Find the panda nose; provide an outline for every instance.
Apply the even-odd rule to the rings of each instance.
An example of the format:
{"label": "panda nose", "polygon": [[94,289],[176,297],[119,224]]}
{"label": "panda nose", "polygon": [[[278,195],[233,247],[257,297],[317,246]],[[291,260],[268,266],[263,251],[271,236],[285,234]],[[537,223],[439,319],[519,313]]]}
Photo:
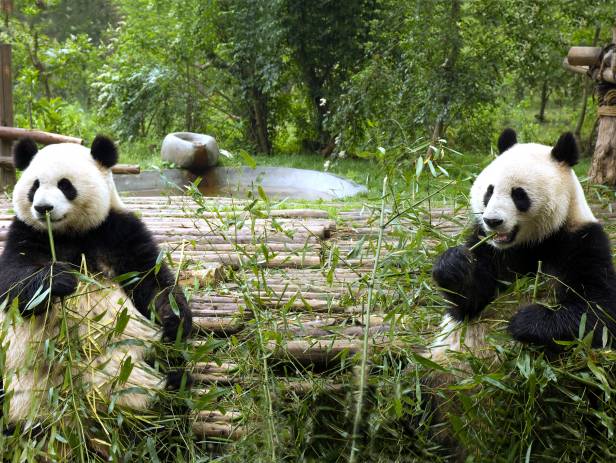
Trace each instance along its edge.
{"label": "panda nose", "polygon": [[43,214],[50,212],[54,209],[54,205],[44,204],[42,205],[38,205],[34,206],[35,209],[38,213]]}
{"label": "panda nose", "polygon": [[483,218],[484,223],[489,227],[493,229],[497,227],[503,223],[503,220],[501,219],[495,219],[487,218]]}

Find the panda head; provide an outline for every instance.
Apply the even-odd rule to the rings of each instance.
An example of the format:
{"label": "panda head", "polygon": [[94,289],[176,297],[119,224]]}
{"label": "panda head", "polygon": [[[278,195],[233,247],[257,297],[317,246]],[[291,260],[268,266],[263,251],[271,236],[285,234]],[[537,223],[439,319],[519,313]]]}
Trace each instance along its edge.
{"label": "panda head", "polygon": [[486,167],[478,176],[471,189],[471,205],[475,219],[487,234],[495,234],[489,242],[498,249],[504,249],[519,245],[538,243],[564,226],[572,230],[585,223],[596,221],[586,201],[580,184],[572,168],[577,163],[579,155],[578,148],[573,134],[568,132],[561,135],[554,147],[533,143],[518,143],[516,133],[511,129],[506,129],[498,139],[499,156]]}
{"label": "panda head", "polygon": [[117,162],[118,156],[117,150],[111,139],[97,135],[90,149],[77,144],[67,143],[49,145],[39,151],[35,142],[29,138],[20,139],[13,147],[14,166],[23,172],[14,189],[13,196],[13,204],[17,218],[34,228],[41,230],[47,230],[46,214],[49,213],[52,229],[57,232],[66,233],[77,233],[91,230],[103,222],[118,199],[111,175],[111,167]]}

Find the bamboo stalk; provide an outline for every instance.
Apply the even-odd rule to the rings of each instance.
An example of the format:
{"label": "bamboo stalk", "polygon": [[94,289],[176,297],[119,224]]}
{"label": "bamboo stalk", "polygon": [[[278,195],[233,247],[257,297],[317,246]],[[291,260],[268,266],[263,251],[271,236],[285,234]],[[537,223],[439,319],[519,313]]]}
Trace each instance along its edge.
{"label": "bamboo stalk", "polygon": [[316,340],[293,340],[279,344],[275,341],[268,341],[267,348],[273,356],[280,359],[290,357],[298,361],[305,363],[319,363],[337,358],[343,353],[346,352],[352,355],[358,354],[361,350],[362,345],[361,342],[355,341],[318,339]]}
{"label": "bamboo stalk", "polygon": [[226,333],[231,334],[239,332],[243,329],[244,325],[234,317],[218,317],[214,318],[208,317],[193,317],[193,324],[195,328],[202,331],[220,333]]}
{"label": "bamboo stalk", "polygon": [[[260,258],[256,263],[260,266],[272,268],[283,267],[320,267],[322,259],[318,256],[306,256],[284,255],[279,254],[269,259]],[[210,263],[217,262],[237,268],[250,263],[250,257],[220,253],[192,252],[186,251],[184,257],[186,262],[206,262]],[[171,255],[174,262],[180,262],[180,252],[174,252]]]}
{"label": "bamboo stalk", "polygon": [[208,437],[213,438],[236,440],[241,438],[246,435],[246,429],[242,426],[232,424],[216,422],[206,422],[196,421],[192,427],[194,434],[202,438]]}
{"label": "bamboo stalk", "polygon": [[370,321],[373,299],[373,291],[377,269],[380,258],[381,245],[385,227],[386,225],[384,220],[385,214],[385,200],[387,192],[387,176],[385,176],[383,182],[383,186],[381,202],[381,210],[379,224],[379,233],[375,259],[368,288],[368,297],[366,313],[364,318],[365,326],[361,354],[360,381],[351,441],[351,451],[349,459],[350,463],[354,463],[358,448],[356,444],[363,407],[363,399],[365,391],[367,372],[370,331]]}
{"label": "bamboo stalk", "polygon": [[316,389],[320,392],[331,393],[338,393],[343,392],[347,388],[345,384],[328,382],[324,384],[317,384],[316,387],[313,381],[303,381],[291,380],[283,382],[285,391],[301,395],[305,395],[311,393]]}
{"label": "bamboo stalk", "polygon": [[201,410],[196,416],[196,421],[206,422],[210,422],[229,423],[237,420],[242,417],[240,411],[232,411],[230,410],[223,413],[217,410]]}
{"label": "bamboo stalk", "polygon": [[179,284],[183,286],[192,286],[195,281],[201,286],[205,286],[212,285],[222,280],[223,268],[222,264],[213,264],[208,267],[210,268],[186,270],[180,272]]}

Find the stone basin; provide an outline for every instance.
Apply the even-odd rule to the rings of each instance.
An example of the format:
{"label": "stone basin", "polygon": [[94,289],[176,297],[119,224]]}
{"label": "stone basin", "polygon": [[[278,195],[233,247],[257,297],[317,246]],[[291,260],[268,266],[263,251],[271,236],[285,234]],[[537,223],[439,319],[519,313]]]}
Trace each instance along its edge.
{"label": "stone basin", "polygon": [[[258,195],[258,186],[260,185],[268,197],[313,200],[327,200],[347,198],[367,191],[366,187],[333,174],[310,170],[282,167],[259,167],[254,169],[247,167],[214,167],[205,171],[200,175],[202,179],[198,189],[206,196],[227,196],[241,198],[246,198],[249,192]],[[113,175],[119,192],[142,195],[157,195],[169,193],[179,193],[184,190],[185,185],[194,181],[198,176],[182,169],[166,169],[159,171],[145,171],[137,175],[121,174]]]}

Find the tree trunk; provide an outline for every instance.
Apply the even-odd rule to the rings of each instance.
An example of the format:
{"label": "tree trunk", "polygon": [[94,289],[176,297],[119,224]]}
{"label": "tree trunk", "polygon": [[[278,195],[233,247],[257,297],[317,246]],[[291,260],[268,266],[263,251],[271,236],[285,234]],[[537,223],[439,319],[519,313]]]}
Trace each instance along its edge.
{"label": "tree trunk", "polygon": [[316,140],[309,140],[309,145],[317,145],[313,147],[322,154],[330,150],[329,146],[334,142],[334,138],[324,127],[325,118],[329,109],[329,101],[325,98],[324,91],[324,87],[329,70],[319,77],[305,55],[304,49],[300,46],[297,52],[296,58],[300,69],[303,75],[303,79],[306,86],[309,100],[312,106],[314,121],[313,125],[316,133]]}
{"label": "tree trunk", "polygon": [[[616,187],[616,116],[612,116],[600,115],[597,139],[591,166],[589,172],[589,177],[592,183],[608,185],[612,187]],[[616,85],[603,83],[598,85],[597,87],[600,98],[600,108],[608,106],[616,109]]]}
{"label": "tree trunk", "polygon": [[450,89],[456,85],[456,73],[455,69],[462,45],[459,25],[461,17],[461,0],[452,0],[449,21],[451,28],[445,30],[450,31],[444,39],[448,46],[447,47],[450,51],[443,66],[441,92],[437,99],[441,109],[436,118],[431,138],[431,142],[427,150],[426,156],[431,156],[431,147],[437,144],[438,140],[445,135],[446,120],[448,116],[450,103]]}
{"label": "tree trunk", "polygon": [[[585,77],[584,82],[582,104],[580,115],[577,122],[575,132],[574,132],[577,139],[581,146],[582,133],[581,133],[586,114],[588,98],[591,86],[591,82],[589,82]],[[593,40],[592,46],[596,46],[600,33],[600,26],[595,27],[595,34]]]}
{"label": "tree trunk", "polygon": [[251,105],[249,109],[250,117],[250,124],[249,137],[251,141],[256,147],[258,151],[262,153],[271,154],[272,148],[268,127],[268,107],[267,96],[259,89],[254,87],[250,89],[251,101]]}
{"label": "tree trunk", "polygon": [[541,100],[540,109],[539,113],[535,116],[538,121],[542,123],[546,121],[545,116],[545,112],[548,101],[549,95],[549,89],[547,80],[546,78],[543,82],[541,94]]}
{"label": "tree trunk", "polygon": [[195,97],[192,92],[191,71],[190,65],[186,62],[186,89],[185,100],[186,98],[185,129],[189,132],[193,132],[194,122],[193,124],[194,118],[193,116],[194,112],[194,103]]}
{"label": "tree trunk", "polygon": [[34,67],[38,70],[39,74],[39,79],[43,86],[44,91],[46,99],[50,100],[52,97],[51,89],[49,81],[49,75],[46,67],[43,62],[39,58],[39,38],[38,31],[34,31],[33,26],[31,26],[30,30],[33,35],[33,47],[31,50],[28,46],[28,52],[32,63]]}
{"label": "tree trunk", "polygon": [[308,95],[313,107],[314,119],[314,126],[316,133],[316,140],[319,152],[323,154],[328,150],[328,146],[332,144],[333,138],[329,132],[325,128],[325,118],[329,109],[329,103],[323,95],[323,88],[324,82],[315,75],[314,70],[309,68],[306,64],[303,64],[304,72],[304,79],[308,89]]}

